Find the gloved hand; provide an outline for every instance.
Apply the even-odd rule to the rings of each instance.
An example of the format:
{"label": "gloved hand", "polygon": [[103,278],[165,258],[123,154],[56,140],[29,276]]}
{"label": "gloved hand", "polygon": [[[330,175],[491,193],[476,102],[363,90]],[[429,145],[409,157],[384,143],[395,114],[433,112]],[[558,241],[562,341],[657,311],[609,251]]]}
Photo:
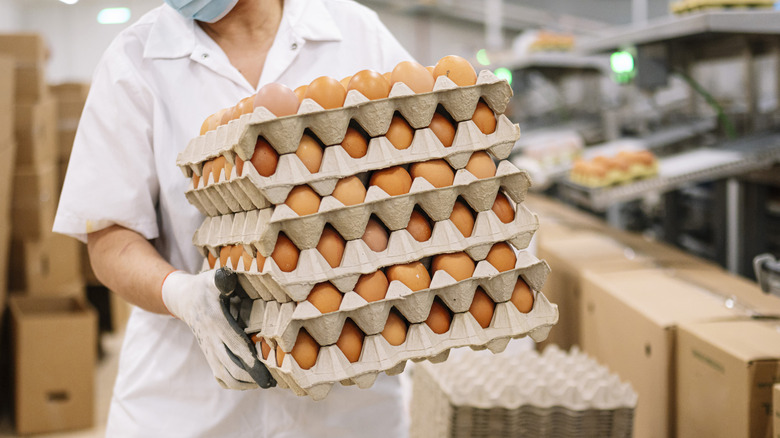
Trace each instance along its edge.
{"label": "gloved hand", "polygon": [[227,271],[219,272],[221,288],[216,287],[215,278],[218,271],[211,270],[194,275],[181,271],[174,271],[165,278],[162,287],[162,299],[170,313],[187,324],[193,332],[215,377],[222,387],[233,389],[251,389],[259,386],[265,388],[275,386],[275,382],[263,364],[258,360],[254,344],[239,326],[230,311],[230,295],[235,287],[240,289],[234,273]]}

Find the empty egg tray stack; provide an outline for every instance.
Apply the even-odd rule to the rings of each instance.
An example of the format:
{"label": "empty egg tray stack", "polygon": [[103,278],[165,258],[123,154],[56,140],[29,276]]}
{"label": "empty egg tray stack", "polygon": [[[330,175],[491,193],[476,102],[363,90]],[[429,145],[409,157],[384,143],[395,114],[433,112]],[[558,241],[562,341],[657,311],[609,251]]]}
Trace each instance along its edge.
{"label": "empty egg tray stack", "polygon": [[485,355],[478,352],[465,351],[443,364],[421,364],[413,369],[412,423],[410,437],[465,437],[476,438],[499,437],[631,437],[637,396],[630,384],[621,382],[618,377],[574,347],[569,354],[550,344],[541,355],[535,351],[513,354]]}
{"label": "empty egg tray stack", "polygon": [[[213,175],[186,190],[187,199],[207,216],[192,240],[204,256],[213,255],[218,268],[220,247],[241,244],[246,252],[266,257],[260,267],[255,257],[248,270],[239,262],[239,281],[253,302],[240,314],[249,334],[258,334],[269,342],[272,350],[264,362],[280,386],[315,399],[324,398],[335,382],[370,387],[380,371],[392,375],[402,372],[407,360],[445,360],[451,348],[464,346],[501,352],[511,339],[527,336],[541,342],[558,319],[557,307],[539,293],[549,271],[547,264],[520,250],[514,269],[500,273],[484,259],[494,243],[509,242],[518,250],[525,249],[538,226],[538,220],[522,203],[530,183],[527,173],[505,161],[519,135],[519,128],[502,115],[512,93],[508,83],[483,70],[474,86],[458,87],[446,77],[438,77],[432,92],[416,94],[401,82],[394,85],[388,98],[370,101],[354,89],[349,92],[343,108],[325,110],[312,100],[304,99],[296,115],[277,118],[263,107],[192,140],[176,161],[187,177],[202,175],[203,162],[224,155],[233,168],[215,181]],[[423,178],[416,178],[408,195],[390,196],[378,187],[369,186],[364,203],[347,207],[331,195],[339,179],[380,169],[440,158],[445,159],[456,172],[453,186],[436,188]],[[352,290],[360,276],[393,265],[421,260],[427,266],[433,255],[465,251],[477,262],[473,277],[458,282],[444,271],[436,272],[428,289],[413,292],[397,280],[390,283],[385,299],[369,303]],[[321,346],[315,366],[305,371],[292,358],[277,366],[275,358],[276,346],[289,353],[302,326]],[[330,224],[347,241],[341,265],[333,269],[315,248],[325,225]],[[351,318],[366,335],[359,361],[351,364],[335,345],[346,319]],[[293,187],[306,183],[322,197],[319,211],[300,217],[283,202]],[[305,299],[315,285],[328,280],[345,295],[337,312],[323,314]],[[320,171],[312,174],[294,154],[302,136],[307,129],[325,145]],[[268,177],[260,176],[250,162],[258,136],[265,138],[280,155],[276,172]],[[281,231],[301,250],[297,267],[291,272],[283,272],[270,256]],[[478,285],[497,303],[490,327],[483,329],[467,310]],[[416,130],[410,148],[398,151],[384,136],[394,114],[398,113]],[[370,138],[366,155],[357,159],[350,157],[340,144],[351,121],[357,122]],[[452,146],[444,147],[428,126],[437,108],[443,108],[458,124]],[[410,324],[404,344],[392,347],[380,334],[393,306]],[[386,250],[374,253],[361,238],[371,215],[378,217],[391,232]],[[424,322],[436,296],[454,313],[449,332],[435,335]],[[477,213],[472,236],[465,238],[448,219],[459,196]],[[486,151],[499,161],[495,177],[478,179],[464,168],[472,152]],[[433,220],[432,237],[426,242],[417,242],[405,229],[416,204]],[[524,315],[509,300],[518,277],[522,277],[534,291],[535,301],[532,310]],[[497,115],[496,131],[486,136],[470,119],[480,99]],[[491,209],[498,193],[503,191],[516,211],[514,221],[503,224]],[[245,161],[242,174],[237,175],[236,156]]]}

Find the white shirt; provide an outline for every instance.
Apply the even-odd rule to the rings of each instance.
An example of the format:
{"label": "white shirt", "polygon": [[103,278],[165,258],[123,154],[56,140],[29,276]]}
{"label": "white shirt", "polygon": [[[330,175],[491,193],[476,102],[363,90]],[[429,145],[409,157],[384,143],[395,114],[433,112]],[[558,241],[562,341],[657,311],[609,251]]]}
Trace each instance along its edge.
{"label": "white shirt", "polygon": [[[197,273],[203,260],[192,244],[192,236],[204,217],[183,196],[189,182],[175,165],[177,155],[196,134],[207,116],[256,92],[216,45],[193,21],[185,19],[165,4],[147,14],[114,39],[97,68],[75,141],[53,230],[85,240],[86,234],[117,223],[154,241],[156,248],[174,267]],[[194,338],[183,322],[135,308],[128,324],[108,421],[107,436],[172,437],[218,436],[289,437],[405,436],[407,425],[402,409],[398,379],[381,375],[372,389],[362,390],[336,384],[327,399],[317,403],[282,389],[242,391],[223,390],[216,382]],[[324,74],[339,79],[368,67],[384,73],[410,57],[370,10],[348,0],[285,0],[281,25],[266,60],[259,86],[275,81],[295,88]]]}

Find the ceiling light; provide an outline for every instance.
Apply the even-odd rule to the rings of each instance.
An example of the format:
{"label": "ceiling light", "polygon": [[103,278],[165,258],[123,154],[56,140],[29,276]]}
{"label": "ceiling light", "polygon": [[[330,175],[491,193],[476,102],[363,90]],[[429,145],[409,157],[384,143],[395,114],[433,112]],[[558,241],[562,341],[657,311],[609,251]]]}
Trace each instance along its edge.
{"label": "ceiling light", "polygon": [[70,5],[76,4],[79,1],[77,0],[59,0],[63,3]]}
{"label": "ceiling light", "polygon": [[128,22],[130,18],[131,14],[129,8],[123,7],[117,8],[106,8],[102,10],[98,13],[97,20],[100,24],[120,24]]}

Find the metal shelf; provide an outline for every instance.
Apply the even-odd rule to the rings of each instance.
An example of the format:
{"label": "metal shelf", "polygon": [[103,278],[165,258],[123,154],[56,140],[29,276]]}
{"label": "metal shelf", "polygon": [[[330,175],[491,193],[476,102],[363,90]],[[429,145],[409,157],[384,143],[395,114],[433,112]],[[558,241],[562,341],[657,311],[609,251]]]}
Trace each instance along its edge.
{"label": "metal shelf", "polygon": [[601,212],[613,204],[639,199],[649,193],[661,193],[670,191],[687,184],[717,180],[769,167],[776,161],[780,160],[780,133],[756,135],[724,143],[718,147],[697,149],[659,160],[659,173],[657,177],[604,188],[590,188],[581,186],[566,180],[561,182],[560,189],[561,195],[579,204]]}
{"label": "metal shelf", "polygon": [[507,56],[499,60],[496,64],[512,70],[538,69],[547,70],[555,70],[576,72],[578,70],[594,70],[605,74],[609,74],[610,70],[609,58],[605,56],[587,55],[568,52],[541,52],[537,53],[532,53],[519,57]]}
{"label": "metal shelf", "polygon": [[642,26],[628,26],[615,28],[607,31],[600,38],[588,41],[584,41],[576,47],[580,52],[589,53],[597,53],[613,51],[633,45],[634,46],[681,39],[714,33],[769,34],[780,34],[780,12],[763,10],[747,11],[713,11],[694,13],[689,15],[664,17],[650,22]]}

